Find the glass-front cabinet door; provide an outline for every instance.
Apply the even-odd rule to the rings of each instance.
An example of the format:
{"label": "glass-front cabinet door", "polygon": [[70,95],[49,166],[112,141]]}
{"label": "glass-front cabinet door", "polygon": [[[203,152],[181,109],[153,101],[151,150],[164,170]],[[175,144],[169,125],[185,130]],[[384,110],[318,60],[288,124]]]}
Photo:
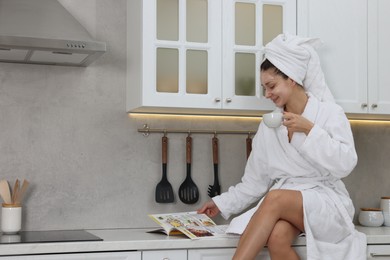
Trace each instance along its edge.
{"label": "glass-front cabinet door", "polygon": [[220,96],[221,82],[221,41],[222,37],[221,26],[221,0],[145,0],[143,5],[144,19],[144,27],[143,56],[145,57],[143,65],[143,81],[146,91],[145,102],[151,106],[171,106],[189,108],[220,108],[220,104],[214,99]]}
{"label": "glass-front cabinet door", "polygon": [[273,103],[265,98],[263,89],[260,82],[260,67],[263,57],[262,48],[270,41],[279,34],[284,32],[288,32],[292,34],[296,34],[296,2],[288,0],[281,1],[241,0],[230,0],[224,5],[223,28],[224,41],[223,42],[224,47],[223,52],[224,61],[223,68],[223,95],[225,99],[225,108],[235,109],[242,107],[251,110],[269,110],[274,108]]}
{"label": "glass-front cabinet door", "polygon": [[[262,59],[262,47],[277,35],[283,32],[296,33],[296,0],[182,0],[128,0],[128,21],[130,29],[128,35],[128,92],[127,96],[128,102],[127,107],[129,111],[135,106],[165,108],[173,107],[178,108],[237,110],[273,110],[273,103],[265,99],[261,86],[259,69]],[[137,33],[140,37],[141,41],[137,49],[138,41],[131,36],[137,37]],[[129,99],[135,105],[129,104]],[[142,89],[137,89],[138,84]],[[138,80],[137,75],[141,75]],[[139,97],[140,101],[135,101]]]}

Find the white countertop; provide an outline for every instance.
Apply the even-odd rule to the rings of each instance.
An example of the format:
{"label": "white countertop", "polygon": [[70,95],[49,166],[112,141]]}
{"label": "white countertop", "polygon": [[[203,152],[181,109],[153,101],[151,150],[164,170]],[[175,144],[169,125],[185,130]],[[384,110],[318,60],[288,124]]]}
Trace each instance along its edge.
{"label": "white countertop", "polygon": [[377,227],[372,227],[356,226],[356,229],[361,232],[365,233],[367,237],[367,244],[390,244],[390,227],[385,226]]}
{"label": "white countertop", "polygon": [[[196,240],[191,240],[185,237],[177,236],[173,236],[169,237],[162,234],[156,234],[146,233],[152,229],[106,229],[102,230],[86,230],[89,232],[103,239],[105,241],[79,242],[34,243],[12,244],[0,244],[0,256],[9,255],[36,254],[59,253],[84,252],[131,251],[144,250],[179,249],[212,248],[227,248],[236,247],[238,241],[238,237],[228,238],[208,238]],[[358,230],[367,234],[367,238],[368,244],[390,244],[390,227],[380,227],[376,228],[357,226]],[[299,237],[294,244],[296,246],[305,246],[305,237]]]}

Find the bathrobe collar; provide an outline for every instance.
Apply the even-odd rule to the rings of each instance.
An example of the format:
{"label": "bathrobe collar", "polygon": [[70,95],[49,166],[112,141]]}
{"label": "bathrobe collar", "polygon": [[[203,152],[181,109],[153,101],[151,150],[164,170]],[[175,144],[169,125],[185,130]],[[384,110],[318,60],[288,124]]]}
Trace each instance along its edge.
{"label": "bathrobe collar", "polygon": [[[317,116],[319,109],[319,102],[317,98],[312,94],[309,92],[307,92],[308,98],[308,100],[303,112],[302,115],[304,117],[315,124]],[[295,133],[294,133],[290,142],[289,142],[293,147],[297,149],[302,145],[306,138],[306,134],[297,132]],[[285,126],[281,126],[280,128],[279,126],[278,132],[279,138],[286,139],[288,144],[287,128]]]}

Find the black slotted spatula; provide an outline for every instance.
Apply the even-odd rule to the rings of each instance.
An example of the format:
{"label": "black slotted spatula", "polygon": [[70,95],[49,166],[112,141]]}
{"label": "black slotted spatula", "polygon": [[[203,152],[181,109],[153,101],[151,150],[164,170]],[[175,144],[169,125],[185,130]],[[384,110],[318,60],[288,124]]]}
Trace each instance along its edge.
{"label": "black slotted spatula", "polygon": [[211,197],[213,197],[221,194],[221,190],[218,177],[218,139],[215,135],[212,139],[213,160],[214,172],[214,181],[213,185],[209,185],[208,191],[208,195]]}
{"label": "black slotted spatula", "polygon": [[169,203],[174,202],[174,195],[172,187],[167,178],[167,161],[168,139],[165,135],[162,138],[162,177],[161,181],[157,184],[155,194],[155,198],[156,202],[161,203]]}
{"label": "black slotted spatula", "polygon": [[186,174],[186,178],[179,188],[179,197],[182,202],[188,204],[193,204],[197,202],[199,198],[199,192],[198,188],[191,178],[191,159],[192,153],[191,155],[192,143],[192,139],[189,135],[186,139],[186,163],[187,169]]}

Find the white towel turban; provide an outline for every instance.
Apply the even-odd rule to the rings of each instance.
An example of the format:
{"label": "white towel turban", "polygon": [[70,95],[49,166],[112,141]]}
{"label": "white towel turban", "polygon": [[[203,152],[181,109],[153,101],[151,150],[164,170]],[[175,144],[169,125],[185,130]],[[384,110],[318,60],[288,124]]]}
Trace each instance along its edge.
{"label": "white towel turban", "polygon": [[265,46],[264,51],[264,59],[267,59],[281,71],[294,81],[303,86],[306,91],[311,93],[321,101],[328,102],[335,102],[333,97],[325,81],[325,78],[320,64],[320,60],[315,48],[319,47],[323,43],[317,38],[302,38],[298,36],[287,34],[280,34]]}

